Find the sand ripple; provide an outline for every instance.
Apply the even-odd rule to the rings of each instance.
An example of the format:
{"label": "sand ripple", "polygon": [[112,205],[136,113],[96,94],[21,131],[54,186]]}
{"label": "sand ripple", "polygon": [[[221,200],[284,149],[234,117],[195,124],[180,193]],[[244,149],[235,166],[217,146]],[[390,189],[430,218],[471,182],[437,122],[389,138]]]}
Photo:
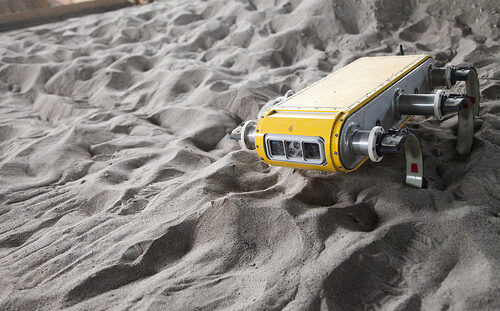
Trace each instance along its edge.
{"label": "sand ripple", "polygon": [[[65,307],[76,310],[139,309],[193,310],[197,309],[382,310],[492,310],[500,308],[500,168],[498,157],[500,150],[500,9],[497,1],[401,1],[391,0],[345,1],[226,1],[166,1],[0,34],[0,259],[0,310],[57,309]],[[440,66],[449,62],[476,65],[480,74],[483,103],[470,156],[460,157],[454,152],[457,119],[454,115],[441,122],[416,116],[409,124],[423,140],[427,189],[411,189],[403,185],[404,160],[402,155],[388,157],[378,164],[367,163],[355,174],[339,175],[270,167],[229,139],[229,132],[242,121],[254,117],[265,103],[290,89],[298,90],[361,56],[395,54],[402,43],[408,53],[432,53]]]}

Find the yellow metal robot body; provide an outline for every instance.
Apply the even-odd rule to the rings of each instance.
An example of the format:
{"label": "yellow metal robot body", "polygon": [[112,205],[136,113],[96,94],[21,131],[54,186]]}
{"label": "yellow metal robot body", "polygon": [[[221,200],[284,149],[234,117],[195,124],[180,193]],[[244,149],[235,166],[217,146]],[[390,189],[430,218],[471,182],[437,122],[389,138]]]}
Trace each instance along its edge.
{"label": "yellow metal robot body", "polygon": [[[356,170],[368,159],[377,162],[381,160],[384,154],[398,152],[404,149],[407,161],[407,183],[416,187],[422,187],[423,175],[423,165],[420,145],[417,138],[410,130],[400,129],[412,114],[433,115],[439,119],[447,112],[459,111],[459,137],[457,149],[460,153],[468,153],[472,142],[473,128],[473,112],[477,112],[479,101],[479,89],[477,75],[474,69],[469,67],[457,68],[450,66],[443,68],[435,68],[432,57],[423,55],[364,57],[331,74],[294,95],[289,92],[284,96],[265,106],[261,111],[256,121],[248,121],[233,131],[231,137],[238,140],[243,148],[255,150],[263,161],[269,164],[305,169],[342,172],[350,172]],[[458,80],[466,81],[467,95],[447,95],[442,91],[438,91],[434,94],[428,94],[435,86],[444,86],[451,87]]]}

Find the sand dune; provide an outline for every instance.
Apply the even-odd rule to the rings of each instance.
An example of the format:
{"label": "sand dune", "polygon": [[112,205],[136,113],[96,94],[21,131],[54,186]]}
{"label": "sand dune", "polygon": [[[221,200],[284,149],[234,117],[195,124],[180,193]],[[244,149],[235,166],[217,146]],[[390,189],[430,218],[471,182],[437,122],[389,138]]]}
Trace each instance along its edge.
{"label": "sand dune", "polygon": [[[85,310],[131,309],[193,310],[197,309],[288,310],[498,310],[500,306],[500,11],[498,1],[412,1],[380,0],[358,1],[165,1],[0,34],[0,277],[0,310],[60,309]],[[402,43],[407,53],[430,53],[439,64],[473,65],[478,67],[483,101],[470,156],[458,156],[454,150],[457,127],[456,115],[441,121],[416,116],[409,124],[423,141],[427,187],[421,190],[404,186],[404,155],[387,156],[380,164],[367,163],[354,174],[338,175],[266,166],[254,153],[240,150],[237,143],[228,139],[230,131],[243,120],[254,118],[262,105],[290,89],[299,90],[361,56],[395,54]]]}

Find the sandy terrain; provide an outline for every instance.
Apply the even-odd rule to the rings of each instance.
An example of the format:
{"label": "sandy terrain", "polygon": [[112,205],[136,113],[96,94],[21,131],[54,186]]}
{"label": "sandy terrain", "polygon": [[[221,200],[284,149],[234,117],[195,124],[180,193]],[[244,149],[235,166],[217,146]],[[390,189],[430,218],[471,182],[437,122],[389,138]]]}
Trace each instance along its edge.
{"label": "sandy terrain", "polygon": [[[430,1],[401,2],[397,0],[344,1],[223,1],[167,1],[0,34],[0,310],[51,310],[66,307],[72,310],[143,309],[183,310],[206,309],[369,310],[499,310],[500,304],[500,10],[498,1]],[[427,188],[420,190],[404,186],[404,155],[387,156],[380,164],[366,163],[358,172],[344,176],[266,166],[254,153],[240,150],[236,142],[229,140],[229,133],[240,121],[253,118],[263,104],[290,89],[299,90],[361,56],[395,54],[401,42],[408,53],[431,53],[439,63],[473,64],[480,73],[483,104],[477,119],[472,155],[460,157],[454,152],[457,118],[453,115],[441,123],[432,118],[415,117],[409,124],[423,141]]]}

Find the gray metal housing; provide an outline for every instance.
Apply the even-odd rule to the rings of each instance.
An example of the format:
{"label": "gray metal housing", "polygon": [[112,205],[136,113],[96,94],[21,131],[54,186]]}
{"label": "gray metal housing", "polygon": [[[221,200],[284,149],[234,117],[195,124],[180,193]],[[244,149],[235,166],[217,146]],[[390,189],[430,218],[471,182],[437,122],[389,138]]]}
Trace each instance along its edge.
{"label": "gray metal housing", "polygon": [[407,119],[408,115],[399,115],[396,103],[398,94],[430,93],[431,89],[431,83],[429,75],[432,64],[432,59],[428,59],[377,96],[364,106],[355,112],[346,119],[340,134],[339,148],[340,154],[340,159],[345,168],[352,169],[358,165],[366,156],[358,154],[353,150],[351,141],[354,139],[356,131],[361,130],[369,131],[375,126],[379,125],[386,130],[398,127]]}

